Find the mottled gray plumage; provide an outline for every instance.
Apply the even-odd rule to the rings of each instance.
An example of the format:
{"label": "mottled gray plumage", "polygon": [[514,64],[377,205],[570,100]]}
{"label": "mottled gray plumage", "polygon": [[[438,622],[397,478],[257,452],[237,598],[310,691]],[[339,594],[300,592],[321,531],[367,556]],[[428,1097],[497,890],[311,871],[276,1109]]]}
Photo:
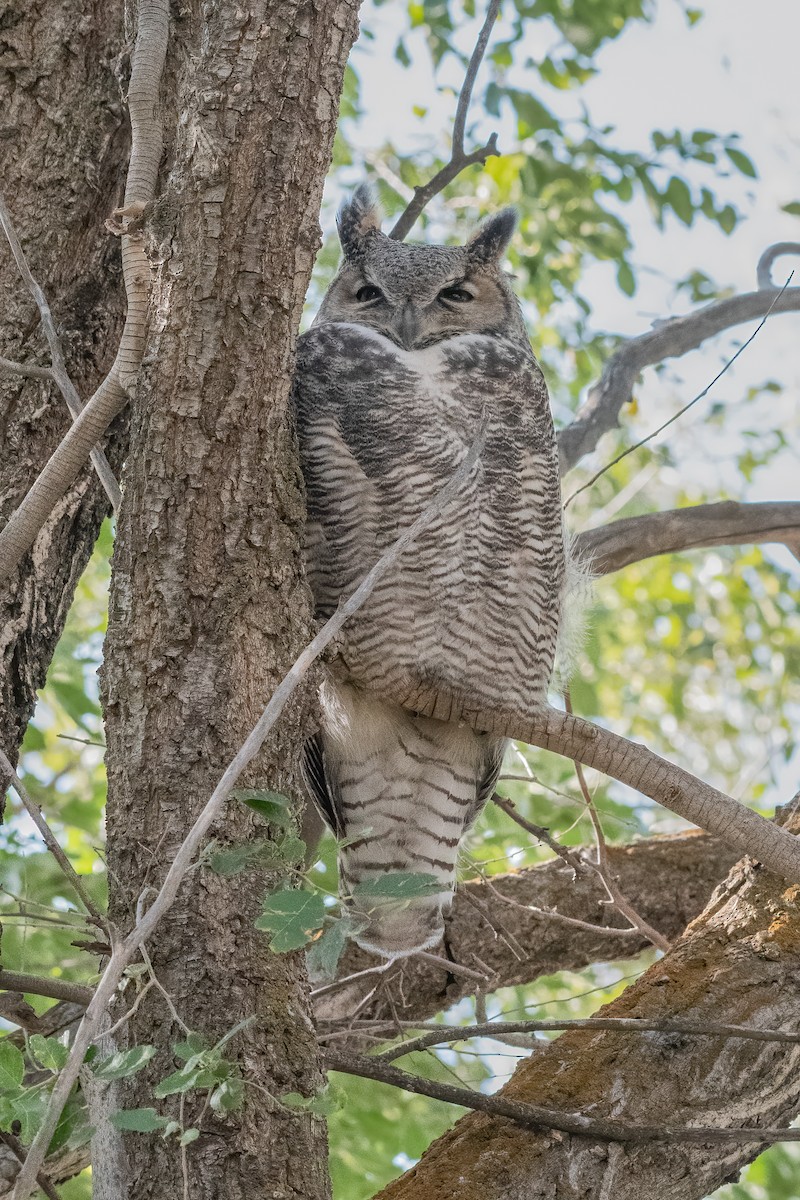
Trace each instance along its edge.
{"label": "mottled gray plumage", "polygon": [[[452,476],[487,413],[486,444],[458,498],[450,502],[378,585],[369,600],[345,627],[341,653],[322,696],[323,727],[307,748],[306,774],[310,790],[335,833],[350,843],[339,854],[341,894],[388,871],[431,873],[442,887],[436,895],[399,904],[372,904],[356,940],[387,957],[435,945],[442,933],[441,911],[452,895],[459,841],[495,787],[505,742],[458,724],[415,715],[400,707],[419,679],[445,697],[465,697],[484,707],[524,710],[544,701],[552,671],[565,585],[565,550],[555,441],[544,379],[530,348],[516,299],[498,263],[513,230],[513,215],[505,211],[485,224],[464,248],[409,246],[383,236],[370,195],[360,188],[339,219],[345,259],[311,330],[301,339],[294,397],[302,463],[308,496],[307,563],[318,616],[327,617]],[[397,699],[395,704],[371,694],[370,685]]]}

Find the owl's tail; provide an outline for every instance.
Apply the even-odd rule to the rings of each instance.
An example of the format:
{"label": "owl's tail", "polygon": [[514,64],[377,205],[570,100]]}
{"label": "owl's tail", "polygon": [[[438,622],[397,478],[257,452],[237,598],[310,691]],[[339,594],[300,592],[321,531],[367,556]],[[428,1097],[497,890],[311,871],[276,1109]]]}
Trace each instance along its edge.
{"label": "owl's tail", "polygon": [[505,743],[465,727],[416,716],[348,684],[338,684],[323,690],[323,728],[307,749],[306,774],[309,787],[324,816],[341,843],[339,853],[340,893],[354,926],[353,939],[365,949],[388,958],[407,955],[438,945],[444,930],[443,914],[453,898],[459,841],[492,792],[499,772]]}

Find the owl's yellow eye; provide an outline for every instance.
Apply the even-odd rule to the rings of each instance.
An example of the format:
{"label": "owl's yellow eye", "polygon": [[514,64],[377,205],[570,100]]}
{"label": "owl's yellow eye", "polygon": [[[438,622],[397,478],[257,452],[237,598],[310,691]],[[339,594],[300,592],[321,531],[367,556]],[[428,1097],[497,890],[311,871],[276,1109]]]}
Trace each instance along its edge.
{"label": "owl's yellow eye", "polygon": [[473,295],[463,287],[454,286],[443,289],[439,294],[438,299],[458,303],[467,303],[474,299]]}
{"label": "owl's yellow eye", "polygon": [[361,303],[366,303],[384,298],[380,289],[372,285],[364,285],[357,291],[356,296],[357,301]]}

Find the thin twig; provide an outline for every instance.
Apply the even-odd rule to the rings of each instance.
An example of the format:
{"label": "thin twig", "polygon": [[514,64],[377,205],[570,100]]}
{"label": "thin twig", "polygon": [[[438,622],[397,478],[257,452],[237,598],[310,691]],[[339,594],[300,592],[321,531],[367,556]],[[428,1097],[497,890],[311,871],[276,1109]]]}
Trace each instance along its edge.
{"label": "thin twig", "polygon": [[513,802],[495,792],[492,797],[493,802],[515,822],[538,840],[545,844],[577,874],[586,872],[586,864],[573,852],[556,840],[547,829],[529,821],[517,811]]}
{"label": "thin twig", "polygon": [[478,982],[485,985],[487,977],[484,973],[476,971],[462,964],[457,963],[438,955],[425,951],[417,951],[413,957],[417,959],[429,963],[448,973]]}
{"label": "thin twig", "polygon": [[13,991],[81,1004],[85,1007],[89,1004],[94,993],[89,987],[64,980],[29,975],[0,969],[0,990]]}
{"label": "thin twig", "polygon": [[42,815],[40,808],[29,795],[17,773],[4,752],[0,748],[0,768],[12,781],[12,785],[26,811],[40,833],[47,847],[56,859],[64,874],[71,884],[87,912],[101,928],[106,929],[107,921],[86,891],[80,878]]}
{"label": "thin twig", "polygon": [[[47,375],[55,382],[62,394],[73,420],[77,418],[83,407],[81,400],[68,374],[61,345],[49,305],[42,289],[32,275],[20,241],[7,208],[3,195],[0,191],[0,221],[21,276],[37,306],[43,331],[48,344],[51,361],[51,368]],[[96,447],[91,452],[91,461],[115,511],[119,509],[121,495],[118,483],[103,451]],[[15,371],[21,374],[33,374],[40,378],[41,367]],[[12,370],[21,364],[9,364],[8,360],[2,359],[0,365]]]}
{"label": "thin twig", "polygon": [[219,817],[239,777],[258,752],[305,675],[348,620],[366,601],[379,581],[408,547],[462,488],[484,446],[488,421],[484,413],[478,431],[467,453],[452,477],[413,523],[381,557],[350,597],[340,603],[336,611],[298,657],[277,688],[246,740],[229,765],[177,851],[154,901],[123,941],[117,943],[75,1036],[68,1060],[54,1084],[45,1114],[16,1183],[12,1200],[28,1200],[59,1119],[77,1078],[87,1049],[95,1037],[108,1005],[127,966],[156,928],[175,900],[183,880],[211,827]]}
{"label": "thin twig", "polygon": [[[657,1033],[671,1036],[716,1037],[789,1044],[800,1044],[800,1033],[769,1029],[759,1029],[723,1023],[674,1019],[607,1018],[596,1017],[560,1020],[530,1020],[515,1022],[487,1021],[460,1027],[424,1025],[425,1033],[372,1057],[379,1061],[390,1062],[403,1055],[432,1046],[480,1037],[493,1038],[496,1033],[500,1039],[508,1034],[580,1030],[628,1033]],[[400,1022],[402,1028],[420,1029],[424,1027],[412,1022]]]}
{"label": "thin twig", "polygon": [[575,918],[551,909],[545,909],[535,905],[524,903],[502,894],[488,877],[483,879],[484,886],[499,900],[510,907],[538,916],[543,920],[550,921],[571,926],[597,935],[627,938],[638,935],[640,931],[633,927],[618,928],[613,926],[605,926]]}
{"label": "thin twig", "polygon": [[469,62],[457,104],[452,137],[450,161],[427,183],[420,187],[415,187],[413,197],[393,227],[389,235],[393,239],[404,240],[428,203],[468,166],[477,163],[484,164],[487,158],[498,154],[497,133],[492,133],[485,145],[468,154],[464,150],[464,139],[467,115],[475,80],[486,50],[491,32],[497,17],[501,0],[490,0],[485,19]]}
{"label": "thin twig", "polygon": [[626,450],[605,466],[568,498],[565,507],[623,458],[654,438],[706,395],[750,344],[773,312],[793,312],[800,309],[800,288],[787,289],[792,275],[780,289],[744,294],[713,303],[689,315],[660,322],[655,329],[625,342],[607,361],[601,377],[573,422],[557,434],[561,474],[571,470],[583,456],[593,450],[602,435],[615,427],[623,405],[631,399],[633,384],[644,367],[687,352],[700,346],[709,338],[734,325],[760,317],[760,324],[702,392],[649,435]]}
{"label": "thin twig", "polygon": [[326,1051],[325,1059],[328,1069],[382,1082],[416,1094],[424,1095],[463,1107],[510,1119],[523,1127],[535,1130],[552,1129],[593,1140],[637,1144],[643,1144],[663,1141],[691,1143],[724,1143],[734,1141],[765,1145],[783,1141],[790,1142],[800,1141],[800,1128],[790,1129],[739,1127],[726,1129],[704,1126],[679,1127],[630,1125],[621,1121],[588,1118],[579,1113],[566,1113],[536,1105],[511,1100],[500,1094],[491,1095],[422,1078],[374,1059],[332,1049]]}
{"label": "thin twig", "polygon": [[[595,868],[604,885],[612,902],[619,912],[630,922],[632,927],[659,949],[665,952],[670,949],[670,943],[641,916],[620,890],[616,882],[609,862],[607,844],[602,826],[586,781],[582,765],[576,760],[572,760],[582,795],[591,819],[596,838],[598,862]],[[573,715],[570,695],[568,688],[564,696],[565,707],[568,714]]]}

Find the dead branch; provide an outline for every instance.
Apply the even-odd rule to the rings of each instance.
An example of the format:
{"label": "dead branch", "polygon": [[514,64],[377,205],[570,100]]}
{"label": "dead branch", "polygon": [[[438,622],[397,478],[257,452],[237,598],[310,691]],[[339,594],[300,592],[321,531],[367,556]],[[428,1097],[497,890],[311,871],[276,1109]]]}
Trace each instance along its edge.
{"label": "dead branch", "polygon": [[[32,275],[20,241],[7,208],[3,195],[0,191],[0,221],[19,271],[39,310],[40,320],[49,348],[51,363],[49,377],[55,382],[62,394],[74,421],[82,409],[82,402],[68,374],[61,345],[47,299],[42,289]],[[119,509],[121,495],[118,483],[104,453],[99,447],[95,447],[90,454],[91,461],[115,511]],[[30,374],[41,371],[41,367],[25,370],[21,364],[12,364],[0,358],[0,366],[17,374]]]}
{"label": "dead branch", "polygon": [[132,135],[132,147],[123,207],[119,210],[122,262],[128,309],[120,343],[112,369],[75,420],[23,501],[0,533],[0,582],[9,576],[32,546],[47,517],[81,470],[91,451],[116,416],[123,410],[137,377],[144,351],[149,297],[150,268],[141,232],[128,234],[128,224],[138,218],[153,198],[162,150],[162,133],[159,102],[159,89],[166,53],[169,11],[168,0],[141,0],[128,96]]}
{"label": "dead branch", "polygon": [[796,554],[800,554],[800,502],[743,503],[726,501],[626,518],[579,534],[573,539],[578,554],[591,564],[592,573],[599,575],[608,574],[653,556],[704,547],[747,544],[782,543]]}
{"label": "dead branch", "polygon": [[800,287],[782,289],[771,287],[711,303],[693,313],[659,322],[651,331],[623,342],[606,363],[600,380],[595,384],[573,422],[558,433],[559,452],[562,476],[572,469],[582,457],[594,450],[603,435],[617,427],[620,411],[631,399],[638,376],[647,367],[696,349],[709,339],[730,328],[747,321],[764,318],[770,311],[775,314],[800,311]]}
{"label": "dead branch", "polygon": [[757,285],[759,289],[769,289],[777,286],[772,279],[772,267],[777,258],[789,255],[800,255],[800,243],[794,242],[779,242],[768,247],[762,254],[757,265]]}
{"label": "dead branch", "polygon": [[465,153],[464,144],[466,120],[475,80],[486,50],[491,32],[498,15],[501,0],[490,0],[485,19],[469,62],[457,104],[453,130],[451,156],[447,164],[425,185],[415,188],[413,197],[393,227],[389,235],[393,239],[404,240],[428,203],[437,195],[467,167],[476,163],[484,164],[488,157],[498,154],[497,134],[493,132],[484,146],[470,153]]}
{"label": "dead branch", "polygon": [[[0,1139],[8,1148],[20,1164],[24,1164],[26,1155],[25,1147],[14,1134],[0,1130]],[[48,1200],[60,1200],[59,1194],[50,1179],[44,1172],[40,1171],[36,1178],[37,1184]]]}
{"label": "dead branch", "polygon": [[324,1056],[328,1069],[382,1082],[416,1094],[420,1094],[512,1121],[523,1129],[536,1131],[553,1130],[594,1141],[608,1141],[637,1145],[659,1142],[681,1142],[701,1145],[740,1142],[762,1147],[777,1142],[800,1141],[800,1129],[741,1127],[722,1128],[714,1126],[635,1125],[617,1121],[588,1118],[577,1112],[568,1113],[507,1098],[504,1094],[490,1096],[470,1089],[431,1081],[391,1066],[380,1059],[329,1049]]}
{"label": "dead branch", "polygon": [[[715,1022],[696,1022],[666,1019],[654,1020],[639,1018],[605,1017],[592,1017],[565,1020],[489,1021],[459,1027],[431,1026],[423,1033],[372,1057],[376,1061],[391,1062],[407,1054],[442,1044],[450,1044],[475,1038],[503,1038],[505,1034],[567,1031],[573,1029],[603,1030],[616,1033],[641,1033],[652,1032],[697,1037],[732,1037],[746,1040],[800,1044],[800,1033],[774,1029],[761,1029]],[[401,1021],[401,1028],[419,1028]],[[386,1036],[392,1036],[393,1030],[385,1026]],[[374,1027],[365,1022],[363,1028]]]}

